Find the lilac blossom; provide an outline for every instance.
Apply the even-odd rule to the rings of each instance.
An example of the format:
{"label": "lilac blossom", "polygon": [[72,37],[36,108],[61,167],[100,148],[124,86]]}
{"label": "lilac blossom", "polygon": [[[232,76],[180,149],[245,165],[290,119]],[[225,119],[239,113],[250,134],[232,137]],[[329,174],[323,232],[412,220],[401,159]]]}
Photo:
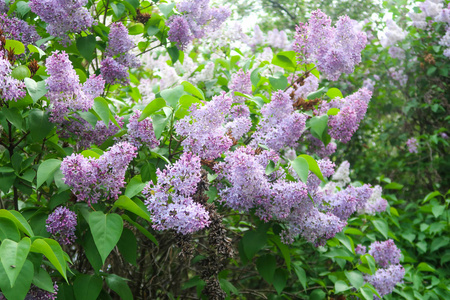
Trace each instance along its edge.
{"label": "lilac blossom", "polygon": [[293,95],[293,99],[297,100],[300,99],[307,99],[308,94],[309,94],[317,90],[319,86],[319,81],[317,77],[310,73],[305,77],[307,78],[300,82],[302,83],[297,83],[298,77],[296,76],[290,76],[288,77],[288,81],[289,83],[293,83],[292,87],[288,88],[286,91],[287,94]]}
{"label": "lilac blossom", "polygon": [[12,67],[9,60],[5,59],[2,51],[0,51],[0,95],[1,99],[8,101],[12,101],[12,100],[16,101],[26,96],[25,83],[10,76],[12,71]]}
{"label": "lilac blossom", "polygon": [[347,161],[343,161],[334,174],[332,178],[333,181],[336,181],[337,186],[342,187],[344,187],[350,183],[351,181],[349,176],[350,172],[350,163]]}
{"label": "lilac blossom", "polygon": [[271,102],[264,105],[261,109],[262,117],[256,131],[253,135],[253,140],[250,144],[255,148],[259,143],[263,144],[276,151],[278,151],[285,147],[295,147],[299,139],[304,132],[307,116],[294,111],[292,104],[292,101],[288,94],[282,91],[278,91],[273,94]]}
{"label": "lilac blossom", "polygon": [[325,102],[320,105],[319,110],[322,115],[330,108],[339,108],[340,110],[338,114],[329,116],[328,127],[329,125],[329,133],[331,137],[344,143],[347,143],[358,128],[367,111],[368,105],[372,95],[372,92],[365,88],[361,88],[359,91],[343,99],[337,97],[328,103]]}
{"label": "lilac blossom", "polygon": [[46,29],[49,34],[62,39],[64,43],[71,43],[68,34],[73,33],[80,33],[93,26],[94,20],[85,6],[89,0],[74,0],[70,1],[50,0],[30,0],[29,5],[31,11],[37,14],[42,20],[48,24]]}
{"label": "lilac blossom", "polygon": [[364,207],[358,209],[358,212],[361,214],[375,215],[378,212],[382,212],[386,210],[388,204],[386,200],[382,198],[382,190],[381,186],[377,185],[376,186],[372,188],[372,193],[366,203]]}
{"label": "lilac blossom", "polygon": [[2,13],[1,6],[0,2],[0,28],[3,32],[6,39],[10,39],[20,41],[26,46],[30,44],[35,44],[40,38],[36,31],[34,26],[30,25],[26,22],[15,17],[8,16],[6,13]]}
{"label": "lilac blossom", "polygon": [[185,0],[176,5],[177,10],[182,14],[180,15],[175,15],[170,17],[167,23],[170,28],[168,35],[169,35],[168,39],[176,44],[179,50],[185,50],[188,44],[195,38],[199,39],[205,36],[206,32],[217,30],[227,18],[231,15],[231,11],[225,7],[221,7],[213,8],[209,7],[209,0]]}
{"label": "lilac blossom", "polygon": [[397,58],[401,60],[405,59],[406,55],[404,50],[398,47],[392,46],[391,46],[388,51],[389,55],[393,58]]}
{"label": "lilac blossom", "polygon": [[315,10],[312,14],[308,23],[300,23],[296,28],[296,33],[293,48],[297,53],[298,58],[301,63],[315,63],[317,69],[325,74],[329,79],[334,81],[338,79],[342,73],[352,73],[356,64],[361,63],[361,51],[365,48],[367,41],[366,35],[362,32],[356,31],[353,20],[346,16],[341,16],[334,27],[331,26],[331,19],[320,10]]}
{"label": "lilac blossom", "polygon": [[400,262],[401,252],[397,247],[392,239],[390,239],[383,242],[376,241],[371,244],[369,248],[369,254],[373,256],[375,260],[381,267],[385,268],[392,264],[397,264]]}
{"label": "lilac blossom", "polygon": [[227,130],[223,125],[225,122],[225,117],[229,114],[231,106],[233,100],[224,93],[222,95],[213,97],[212,101],[208,102],[204,105],[194,105],[190,108],[191,114],[186,116],[175,124],[175,129],[178,134],[185,137],[182,143],[183,147],[204,159],[210,160],[218,157],[232,146],[233,142],[227,135]]}
{"label": "lilac blossom", "polygon": [[120,127],[118,127],[111,121],[109,121],[108,128],[103,121],[99,120],[94,127],[88,122],[76,114],[72,114],[69,119],[64,119],[60,124],[58,122],[57,131],[60,138],[73,138],[77,141],[76,148],[79,149],[85,149],[89,148],[94,144],[98,146],[102,145],[108,138],[114,136],[123,126],[123,117],[115,116],[116,121]]}
{"label": "lilac blossom", "polygon": [[385,48],[395,45],[396,43],[405,39],[407,33],[398,26],[391,17],[387,17],[386,20],[386,27],[383,31],[379,33],[379,37],[380,43],[384,49]]}
{"label": "lilac blossom", "polygon": [[358,244],[355,248],[355,252],[356,254],[363,255],[367,253],[366,246],[364,246],[360,244]]}
{"label": "lilac blossom", "polygon": [[404,70],[402,68],[398,68],[391,67],[388,71],[390,72],[388,73],[391,77],[392,78],[398,82],[401,87],[402,85],[402,87],[406,85],[408,80],[408,75],[406,74],[404,74]]}
{"label": "lilac blossom", "polygon": [[244,72],[242,69],[235,73],[231,76],[231,80],[228,87],[232,93],[234,102],[237,103],[243,103],[246,101],[246,97],[234,95],[234,92],[237,92],[249,95],[252,95],[252,85],[250,77],[250,71]]}
{"label": "lilac blossom", "polygon": [[143,191],[144,196],[147,197],[145,203],[152,216],[152,227],[157,230],[165,230],[172,229],[182,234],[188,234],[203,229],[209,225],[209,214],[201,204],[194,202],[192,197],[196,192],[198,183],[201,181],[201,166],[199,157],[186,151],[175,164],[162,171],[158,169],[157,171],[158,183],[155,185],[150,181]]}
{"label": "lilac blossom", "polygon": [[77,217],[75,213],[71,211],[65,207],[61,206],[56,208],[54,212],[50,214],[46,221],[46,227],[47,231],[57,238],[60,243],[67,245],[73,244],[76,238],[75,233],[75,228],[77,224]]}
{"label": "lilac blossom", "polygon": [[77,197],[77,201],[85,201],[89,203],[96,203],[101,199],[117,199],[121,189],[125,184],[125,173],[128,165],[137,154],[136,148],[127,142],[121,142],[113,146],[97,159],[93,158],[87,158],[79,154],[73,154],[65,158],[61,164],[61,170],[64,176],[63,180],[67,185],[71,186],[73,194]]}
{"label": "lilac blossom", "polygon": [[138,121],[141,115],[141,111],[135,110],[129,119],[127,140],[136,147],[138,148],[144,145],[150,149],[156,148],[159,144],[159,142],[155,135],[152,122],[150,118],[146,118],[142,121]]}
{"label": "lilac blossom", "polygon": [[[374,275],[365,275],[364,277],[365,281],[373,285],[378,292],[381,297],[391,293],[396,285],[398,283],[402,282],[403,278],[405,274],[405,270],[402,265],[390,265],[387,269],[381,268],[376,271]],[[374,295],[374,299],[381,299],[375,295]]]}
{"label": "lilac blossom", "polygon": [[55,123],[59,123],[63,122],[64,118],[68,116],[70,112],[79,111],[87,111],[93,106],[94,98],[99,96],[103,91],[104,85],[104,81],[102,77],[93,75],[82,85],[80,84],[78,75],[77,75],[67,54],[63,50],[61,53],[55,52],[47,58],[46,63],[47,72],[50,76],[45,81],[48,91],[46,95],[52,106],[50,110],[51,115],[50,120]]}
{"label": "lilac blossom", "polygon": [[418,153],[418,149],[419,144],[416,138],[411,138],[407,140],[406,145],[410,153]]}
{"label": "lilac blossom", "polygon": [[323,158],[328,157],[331,155],[336,151],[337,147],[336,143],[334,141],[330,141],[326,147],[323,142],[315,137],[313,137],[309,132],[306,136],[306,140],[310,142],[309,148],[308,149],[308,153],[311,154],[316,154],[320,157]]}
{"label": "lilac blossom", "polygon": [[129,84],[128,72],[128,68],[140,67],[140,63],[135,55],[129,51],[134,48],[134,43],[128,35],[128,29],[120,22],[110,24],[110,31],[108,35],[108,45],[105,52],[106,58],[101,63],[100,70],[107,84],[120,84],[125,85]]}

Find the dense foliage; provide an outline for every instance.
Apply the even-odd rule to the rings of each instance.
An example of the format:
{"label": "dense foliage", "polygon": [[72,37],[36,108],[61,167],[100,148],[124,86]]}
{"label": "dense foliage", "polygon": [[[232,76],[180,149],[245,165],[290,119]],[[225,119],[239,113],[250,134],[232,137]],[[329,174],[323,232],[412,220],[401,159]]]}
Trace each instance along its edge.
{"label": "dense foliage", "polygon": [[370,17],[368,6],[332,1],[320,11],[319,2],[263,1],[259,4],[285,11],[272,22],[263,21],[247,34],[238,22],[230,22],[231,9],[205,0],[172,2],[128,0],[0,0],[0,299],[380,299],[449,299],[450,254],[448,181],[448,107],[450,15],[449,4],[438,0],[392,6],[386,1],[381,8],[370,2],[379,15]]}

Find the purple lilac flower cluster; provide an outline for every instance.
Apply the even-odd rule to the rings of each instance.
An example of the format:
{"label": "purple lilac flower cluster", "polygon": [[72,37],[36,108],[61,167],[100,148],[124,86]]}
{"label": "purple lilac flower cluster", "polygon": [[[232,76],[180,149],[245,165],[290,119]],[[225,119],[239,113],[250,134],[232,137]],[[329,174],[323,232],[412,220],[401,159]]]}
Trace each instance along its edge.
{"label": "purple lilac flower cluster", "polygon": [[293,83],[292,87],[288,88],[286,91],[287,94],[293,95],[293,99],[297,100],[298,99],[306,99],[308,94],[309,94],[317,90],[319,86],[319,81],[317,77],[310,73],[309,74],[301,83],[302,84],[298,83],[297,84],[298,76],[294,75],[293,77],[292,75],[288,77],[288,81],[289,83],[293,82]]}
{"label": "purple lilac flower cluster", "polygon": [[[373,256],[375,260],[381,267],[376,271],[374,275],[368,275],[364,276],[365,281],[373,285],[381,296],[382,297],[392,292],[396,284],[401,282],[405,274],[403,266],[399,264],[401,253],[392,240],[388,240],[384,242],[373,242],[369,247],[369,254]],[[373,299],[379,299],[376,295]]]}
{"label": "purple lilac flower cluster", "polygon": [[407,140],[406,145],[410,153],[418,153],[418,149],[419,144],[416,138],[411,138]]}
{"label": "purple lilac flower cluster", "polygon": [[373,256],[375,260],[380,266],[384,268],[391,264],[397,264],[400,262],[401,252],[397,247],[392,239],[382,242],[377,241],[372,243],[369,248],[369,254]]}
{"label": "purple lilac flower cluster", "polygon": [[307,133],[305,139],[310,142],[309,143],[308,152],[310,154],[316,154],[320,157],[323,158],[328,157],[334,153],[337,149],[337,145],[334,141],[330,141],[326,147],[323,142],[312,135],[313,134]]}
{"label": "purple lilac flower cluster", "polygon": [[64,43],[70,43],[69,33],[79,33],[93,26],[94,20],[85,6],[89,0],[73,0],[69,1],[51,0],[30,0],[29,5],[31,11],[37,14],[42,20],[48,24],[46,28],[47,32],[51,35],[61,38]]}
{"label": "purple lilac flower cluster", "polygon": [[[278,171],[269,175],[265,175],[265,169],[270,160],[277,162],[280,158],[274,150],[264,150],[258,153],[252,147],[241,147],[233,151],[226,152],[224,161],[217,164],[215,168],[219,175],[218,179],[226,179],[229,185],[220,187],[219,195],[224,203],[230,208],[247,212],[254,209],[256,214],[261,220],[268,221],[274,219],[284,223],[286,228],[282,233],[283,242],[290,243],[300,234],[309,241],[318,245],[324,243],[327,239],[332,237],[346,225],[346,221],[341,221],[338,217],[330,213],[325,213],[319,210],[308,197],[309,181],[308,186],[300,181],[288,181],[283,171]],[[329,161],[319,162],[325,176],[330,175],[333,164]]]}
{"label": "purple lilac flower cluster", "polygon": [[128,29],[120,22],[110,24],[110,31],[108,37],[108,45],[106,51],[106,58],[102,61],[100,70],[107,84],[120,84],[125,85],[129,84],[128,72],[128,68],[140,67],[140,63],[135,55],[128,52],[135,46],[133,41],[130,38],[128,34]]}
{"label": "purple lilac flower cluster", "polygon": [[186,0],[177,4],[176,8],[181,14],[170,17],[167,24],[170,28],[168,35],[168,39],[172,42],[176,43],[177,47],[181,50],[185,50],[187,46],[192,40],[196,38],[198,39],[203,37],[207,31],[214,31],[218,29],[227,18],[231,15],[231,11],[226,7],[223,6],[215,8],[208,7],[210,0]]}
{"label": "purple lilac flower cluster", "polygon": [[364,117],[367,111],[368,105],[372,95],[371,91],[365,88],[361,88],[360,90],[353,94],[344,98],[345,99],[337,98],[333,99],[331,102],[321,104],[319,108],[320,114],[324,114],[331,108],[339,108],[340,110],[338,114],[329,116],[328,127],[329,125],[329,133],[331,137],[344,143],[347,143],[358,128],[361,121]]}
{"label": "purple lilac flower cluster", "polygon": [[5,59],[3,51],[0,51],[0,95],[1,99],[8,101],[12,101],[12,100],[16,101],[26,96],[25,83],[10,76],[12,67],[9,60]]}
{"label": "purple lilac flower cluster", "polygon": [[61,164],[61,170],[64,176],[63,181],[68,185],[72,187],[72,191],[77,198],[77,201],[86,201],[89,203],[95,203],[102,198],[107,199],[117,199],[121,189],[124,185],[125,173],[128,165],[137,154],[137,149],[127,142],[121,142],[113,146],[98,159],[85,157],[80,154],[73,154],[65,158]]}
{"label": "purple lilac flower cluster", "polygon": [[92,75],[83,85],[80,84],[78,75],[77,75],[67,54],[63,51],[61,52],[54,52],[51,56],[47,58],[46,63],[47,72],[50,76],[45,81],[48,91],[46,95],[50,101],[52,106],[50,110],[51,115],[50,120],[55,123],[61,123],[70,112],[79,110],[83,111],[87,111],[93,106],[94,98],[100,96],[103,91],[105,82],[101,76]]}
{"label": "purple lilac flower cluster", "polygon": [[372,193],[370,197],[367,201],[364,207],[358,210],[359,213],[362,214],[374,215],[378,212],[382,212],[386,210],[388,204],[386,200],[382,198],[382,187],[378,185],[377,185],[372,188]]}
{"label": "purple lilac flower cluster", "polygon": [[25,46],[36,43],[36,41],[40,39],[40,37],[37,33],[34,26],[30,25],[26,22],[17,18],[8,16],[6,13],[1,13],[1,2],[0,5],[0,28],[3,32],[3,35],[8,39],[17,40],[23,43]]}
{"label": "purple lilac flower cluster", "polygon": [[152,216],[153,225],[151,226],[156,230],[165,230],[172,229],[182,234],[188,234],[203,229],[209,225],[209,214],[201,204],[195,202],[192,197],[196,193],[198,184],[201,180],[201,169],[200,158],[193,153],[185,152],[176,163],[164,170],[157,170],[158,183],[156,185],[151,182],[144,188],[143,193],[147,199],[145,203]]}
{"label": "purple lilac flower cluster", "polygon": [[55,282],[54,285],[54,293],[43,290],[32,284],[25,298],[25,300],[54,300],[57,298],[58,286]]}
{"label": "purple lilac flower cluster", "polygon": [[175,124],[175,129],[178,135],[186,137],[181,144],[186,150],[194,153],[204,159],[210,160],[218,157],[232,146],[233,142],[227,135],[226,129],[223,125],[226,117],[229,113],[233,99],[223,94],[213,97],[212,101],[208,102],[204,105],[193,105],[190,109],[191,113]]}
{"label": "purple lilac flower cluster", "polygon": [[331,27],[331,19],[320,10],[315,10],[312,14],[308,22],[299,24],[296,28],[296,33],[293,48],[296,52],[301,63],[315,63],[318,70],[324,73],[331,80],[336,80],[340,77],[341,73],[352,73],[356,64],[361,63],[361,51],[365,48],[367,41],[365,33],[355,30],[354,21],[347,16],[340,17],[335,27]]}
{"label": "purple lilac flower cluster", "polygon": [[305,129],[305,125],[307,117],[306,115],[294,111],[292,100],[286,92],[278,91],[273,94],[271,102],[264,105],[261,109],[262,119],[261,119],[256,131],[253,135],[253,140],[251,144],[254,148],[259,144],[263,144],[276,151],[281,151],[279,150],[285,147],[295,147],[298,141]]}
{"label": "purple lilac flower cluster", "polygon": [[156,137],[153,129],[153,125],[151,119],[147,118],[141,121],[138,121],[141,115],[141,111],[135,110],[129,119],[127,140],[133,145],[138,148],[144,145],[150,149],[155,148],[159,146],[159,141]]}
{"label": "purple lilac flower cluster", "polygon": [[243,103],[246,101],[246,97],[234,95],[234,92],[237,92],[250,95],[252,94],[252,85],[250,77],[250,71],[244,72],[242,69],[235,73],[231,76],[231,80],[228,87],[232,93],[234,102],[237,103]]}
{"label": "purple lilac flower cluster", "polygon": [[5,0],[0,0],[0,13],[5,13],[9,10],[9,6],[6,4]]}
{"label": "purple lilac flower cluster", "polygon": [[67,245],[73,244],[76,238],[75,233],[75,228],[77,224],[77,218],[76,214],[65,207],[60,206],[56,208],[54,212],[50,214],[46,221],[46,227],[47,231],[57,238],[60,243]]}
{"label": "purple lilac flower cluster", "polygon": [[88,122],[76,114],[73,114],[68,120],[64,119],[57,127],[57,131],[60,138],[68,138],[72,137],[77,140],[76,149],[78,150],[90,148],[93,144],[99,146],[109,138],[116,134],[123,125],[123,117],[114,116],[119,126],[118,128],[112,121],[109,121],[108,128],[103,121],[99,120],[94,127]]}
{"label": "purple lilac flower cluster", "polygon": [[355,247],[355,253],[361,255],[363,255],[367,253],[367,251],[366,246],[359,244]]}

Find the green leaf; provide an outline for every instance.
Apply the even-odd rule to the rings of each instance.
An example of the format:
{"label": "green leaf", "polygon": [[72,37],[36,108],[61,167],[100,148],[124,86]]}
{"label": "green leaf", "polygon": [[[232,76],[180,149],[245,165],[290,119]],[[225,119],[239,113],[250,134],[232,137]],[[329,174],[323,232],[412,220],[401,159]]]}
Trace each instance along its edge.
{"label": "green leaf", "polygon": [[11,108],[3,107],[2,110],[7,120],[17,128],[17,129],[22,130],[23,126],[22,127],[23,119],[22,115],[18,109],[13,107]]}
{"label": "green leaf", "polygon": [[364,279],[361,273],[356,271],[345,271],[345,275],[352,285],[354,287],[357,289],[358,289],[364,285]]}
{"label": "green leaf", "polygon": [[108,274],[108,275],[105,279],[108,286],[115,292],[119,295],[121,299],[128,300],[132,300],[133,296],[131,291],[125,279],[114,274]]}
{"label": "green leaf", "polygon": [[291,165],[294,170],[302,181],[302,182],[306,183],[308,178],[309,170],[309,166],[308,161],[304,158],[300,156],[298,156],[295,160],[291,162]]}
{"label": "green leaf", "polygon": [[387,220],[382,219],[378,219],[376,220],[372,220],[372,222],[376,229],[387,239],[388,237],[388,225],[386,221]]}
{"label": "green leaf", "polygon": [[153,115],[152,118],[152,122],[155,135],[156,138],[159,139],[161,137],[162,133],[166,127],[167,123],[171,119],[162,115]]}
{"label": "green leaf", "polygon": [[278,268],[279,269],[276,269],[273,281],[273,285],[278,294],[279,294],[282,292],[285,287],[287,282],[288,274],[286,270]]}
{"label": "green leaf", "polygon": [[317,98],[321,98],[322,96],[325,92],[326,88],[324,87],[322,87],[322,88],[318,90],[307,95],[307,100],[313,100]]}
{"label": "green leaf", "polygon": [[331,88],[327,91],[326,95],[332,99],[337,98],[335,97],[344,98],[342,93],[339,89],[335,88]]}
{"label": "green leaf", "polygon": [[81,55],[88,61],[92,61],[95,56],[94,52],[96,45],[96,40],[94,35],[90,35],[82,37],[81,36],[77,38],[76,42],[76,46]]}
{"label": "green leaf", "polygon": [[276,166],[274,162],[271,159],[266,167],[265,172],[266,175],[269,175],[274,172]]}
{"label": "green leaf", "polygon": [[364,299],[369,300],[373,300],[374,298],[373,291],[368,287],[362,287],[359,289],[361,294],[364,298]]}
{"label": "green leaf", "polygon": [[435,191],[433,192],[432,192],[428,194],[427,195],[424,199],[422,203],[423,204],[438,196],[442,196],[442,195],[439,191]]}
{"label": "green leaf", "polygon": [[42,141],[51,132],[55,125],[49,121],[47,113],[38,109],[32,109],[29,114],[28,118],[31,137],[33,141]]}
{"label": "green leaf", "polygon": [[0,241],[2,241],[6,239],[12,240],[18,242],[20,239],[20,233],[17,227],[13,221],[7,218],[1,217],[0,218]]}
{"label": "green leaf", "polygon": [[20,272],[25,262],[30,249],[31,241],[28,237],[24,237],[20,242],[16,242],[12,240],[7,239],[3,240],[0,246],[0,256],[1,262],[6,273],[9,279],[11,287],[13,287]]}
{"label": "green leaf", "polygon": [[11,77],[16,78],[14,79],[22,80],[26,78],[31,76],[31,73],[29,69],[26,65],[20,65],[13,69],[11,73]]}
{"label": "green leaf", "polygon": [[436,271],[435,268],[424,262],[420,263],[417,267],[418,272],[419,271],[430,272],[434,272]]}
{"label": "green leaf", "polygon": [[327,115],[337,115],[339,113],[340,109],[336,108],[331,108],[327,111]]}
{"label": "green leaf", "polygon": [[121,16],[122,16],[125,11],[125,6],[121,3],[110,3],[111,7],[113,10],[114,14],[118,20]]}
{"label": "green leaf", "polygon": [[5,43],[4,48],[9,51],[11,48],[14,49],[14,54],[17,55],[23,54],[25,52],[25,48],[24,44],[19,41],[13,40],[9,40],[7,39]]}
{"label": "green leaf", "polygon": [[46,54],[43,50],[38,47],[35,46],[31,44],[30,43],[27,47],[31,53],[37,53],[39,54],[39,58],[43,58],[41,57],[46,55]]}
{"label": "green leaf", "polygon": [[266,255],[259,257],[256,262],[257,269],[259,273],[263,278],[264,280],[270,284],[272,283],[274,278],[276,266],[276,260],[274,256],[269,254],[266,254]]}
{"label": "green leaf", "polygon": [[347,234],[359,235],[363,235],[363,233],[358,229],[354,228],[346,227],[344,231]]}
{"label": "green leaf", "polygon": [[147,29],[147,33],[149,36],[153,36],[157,34],[160,30],[159,27],[153,26],[149,26]]}
{"label": "green leaf", "polygon": [[142,191],[146,184],[147,183],[143,183],[142,180],[141,175],[137,175],[133,177],[128,184],[125,191],[125,196],[131,198],[133,197]]}
{"label": "green leaf", "polygon": [[35,102],[44,96],[47,92],[45,81],[41,81],[37,82],[30,78],[25,78],[24,81],[26,88],[32,99]]}
{"label": "green leaf", "polygon": [[100,276],[95,275],[91,275],[81,274],[75,280],[73,284],[74,289],[75,299],[80,300],[96,300],[102,289],[103,282]]}
{"label": "green leaf", "polygon": [[434,238],[432,244],[431,242],[431,246],[430,251],[432,252],[436,251],[441,248],[444,247],[446,247],[450,242],[450,237],[445,236],[441,236],[441,237]]}
{"label": "green leaf", "polygon": [[186,81],[184,81],[180,84],[184,87],[184,91],[189,93],[203,100],[205,100],[205,98],[202,90],[198,89],[197,87]]}
{"label": "green leaf", "polygon": [[318,165],[314,158],[308,155],[299,155],[299,157],[303,158],[308,162],[309,170],[317,176],[320,180],[324,181],[324,178]]}
{"label": "green leaf", "polygon": [[326,130],[328,123],[329,118],[328,115],[324,115],[320,116],[313,117],[309,120],[308,124],[310,128],[311,134],[315,137],[323,141],[323,136],[326,131]]}
{"label": "green leaf", "polygon": [[294,71],[296,67],[295,55],[296,55],[294,51],[283,51],[274,56],[271,63],[275,65],[279,66],[289,71]]}
{"label": "green leaf", "polygon": [[290,273],[291,269],[291,262],[290,249],[286,244],[282,243],[279,235],[271,235],[270,238],[271,241],[277,246],[281,253],[285,261],[287,269]]}
{"label": "green leaf", "polygon": [[149,231],[139,224],[131,219],[130,217],[126,215],[122,215],[122,218],[134,226],[150,240],[157,246],[159,245],[158,241],[156,239]]}
{"label": "green leaf", "polygon": [[172,12],[174,7],[175,7],[175,3],[163,3],[158,6],[160,10],[167,19]]}
{"label": "green leaf", "polygon": [[172,64],[175,64],[178,60],[180,57],[180,53],[179,49],[175,46],[174,46],[166,49],[168,53],[171,58]]}
{"label": "green leaf", "polygon": [[267,236],[266,232],[250,230],[245,233],[242,239],[245,254],[249,260],[253,258],[254,255],[266,245],[267,240]]}
{"label": "green leaf", "polygon": [[282,74],[278,76],[280,77],[269,77],[269,81],[272,86],[274,89],[275,90],[283,90],[288,86],[288,82],[286,77]]}
{"label": "green leaf", "polygon": [[119,240],[122,233],[123,227],[123,222],[121,217],[117,214],[110,214],[106,215],[101,211],[90,212],[89,221],[89,225],[95,243],[102,259],[103,264],[105,263],[106,259]]}
{"label": "green leaf", "polygon": [[5,271],[2,265],[0,263],[0,289],[6,299],[11,300],[23,300],[26,296],[30,288],[31,284],[34,274],[34,268],[32,263],[28,260],[26,260],[17,278],[16,283],[13,288],[9,285],[9,281]]}
{"label": "green leaf", "polygon": [[137,215],[150,222],[151,222],[150,215],[148,211],[145,211],[134,202],[128,197],[124,195],[123,195],[119,197],[119,199],[114,203],[114,207],[118,207],[131,212]]}
{"label": "green leaf", "polygon": [[133,25],[127,30],[129,31],[129,35],[138,35],[143,33],[144,31],[144,25],[141,23],[137,23]]}
{"label": "green leaf", "polygon": [[60,160],[54,159],[50,159],[43,161],[39,166],[37,173],[37,183],[36,187],[39,188],[42,184],[48,180],[53,179],[53,176],[56,171],[60,168],[61,162]]}
{"label": "green leaf", "polygon": [[37,269],[37,273],[35,273],[33,278],[32,283],[41,289],[45,290],[52,293],[54,292],[54,289],[53,282],[50,276],[47,271],[42,268],[38,268],[40,269]]}
{"label": "green leaf", "polygon": [[145,119],[149,116],[156,112],[167,105],[164,99],[162,98],[156,98],[147,105],[142,112],[140,117],[137,121],[141,121]]}
{"label": "green leaf", "polygon": [[94,270],[95,273],[98,274],[102,267],[102,260],[100,255],[97,249],[91,233],[90,231],[87,231],[85,235],[83,237],[81,244],[82,245],[87,258],[89,262]]}
{"label": "green leaf", "polygon": [[346,291],[352,287],[349,287],[346,282],[342,280],[339,280],[335,282],[335,287],[334,285],[335,293],[337,294]]}
{"label": "green leaf", "polygon": [[433,205],[432,210],[432,212],[435,218],[437,218],[443,214],[445,210],[445,205]]}
{"label": "green leaf", "polygon": [[64,253],[59,243],[51,239],[46,238],[44,239],[37,239],[33,241],[30,251],[36,253],[40,253],[46,256],[46,257],[50,262],[59,272],[67,282],[66,271],[66,262],[64,257]]}
{"label": "green leaf", "polygon": [[[90,149],[82,151],[80,154],[86,158],[92,158],[99,159],[103,153],[99,153],[99,151],[97,151],[97,149],[93,148],[94,149]],[[101,149],[98,149],[99,150],[101,151]]]}
{"label": "green leaf", "polygon": [[323,290],[319,289],[315,289],[310,295],[309,300],[321,300],[325,299],[326,295],[326,294]]}
{"label": "green leaf", "polygon": [[237,289],[232,283],[225,279],[221,278],[219,281],[221,287],[228,295],[231,292],[236,295],[239,295],[239,291]]}
{"label": "green leaf", "polygon": [[104,123],[108,129],[110,117],[111,112],[109,108],[108,102],[105,99],[101,97],[98,97],[94,99],[94,101],[93,110],[99,115],[101,119]]}
{"label": "green leaf", "polygon": [[395,182],[392,182],[390,183],[383,188],[386,189],[392,189],[399,190],[403,188],[403,185]]}
{"label": "green leaf", "polygon": [[136,266],[137,266],[137,241],[135,236],[133,232],[127,228],[124,228],[120,239],[117,245],[120,252],[126,261]]}
{"label": "green leaf", "polygon": [[299,280],[303,287],[304,288],[306,289],[307,285],[307,282],[306,273],[302,267],[298,264],[294,263],[294,269],[297,276]]}
{"label": "green leaf", "polygon": [[[16,10],[21,16],[25,16],[25,14],[29,12],[31,10],[27,2],[23,1],[18,1],[17,4]],[[11,5],[11,8],[13,8],[13,5]],[[11,0],[10,3],[12,2]]]}
{"label": "green leaf", "polygon": [[30,237],[33,237],[34,235],[33,231],[31,227],[26,220],[19,212],[12,210],[1,209],[0,212],[0,218],[5,218],[10,220],[14,222],[18,229],[26,234]]}
{"label": "green leaf", "polygon": [[185,94],[183,86],[177,86],[177,87],[164,90],[160,93],[162,97],[170,106],[175,108],[177,105],[181,97],[181,96]]}

